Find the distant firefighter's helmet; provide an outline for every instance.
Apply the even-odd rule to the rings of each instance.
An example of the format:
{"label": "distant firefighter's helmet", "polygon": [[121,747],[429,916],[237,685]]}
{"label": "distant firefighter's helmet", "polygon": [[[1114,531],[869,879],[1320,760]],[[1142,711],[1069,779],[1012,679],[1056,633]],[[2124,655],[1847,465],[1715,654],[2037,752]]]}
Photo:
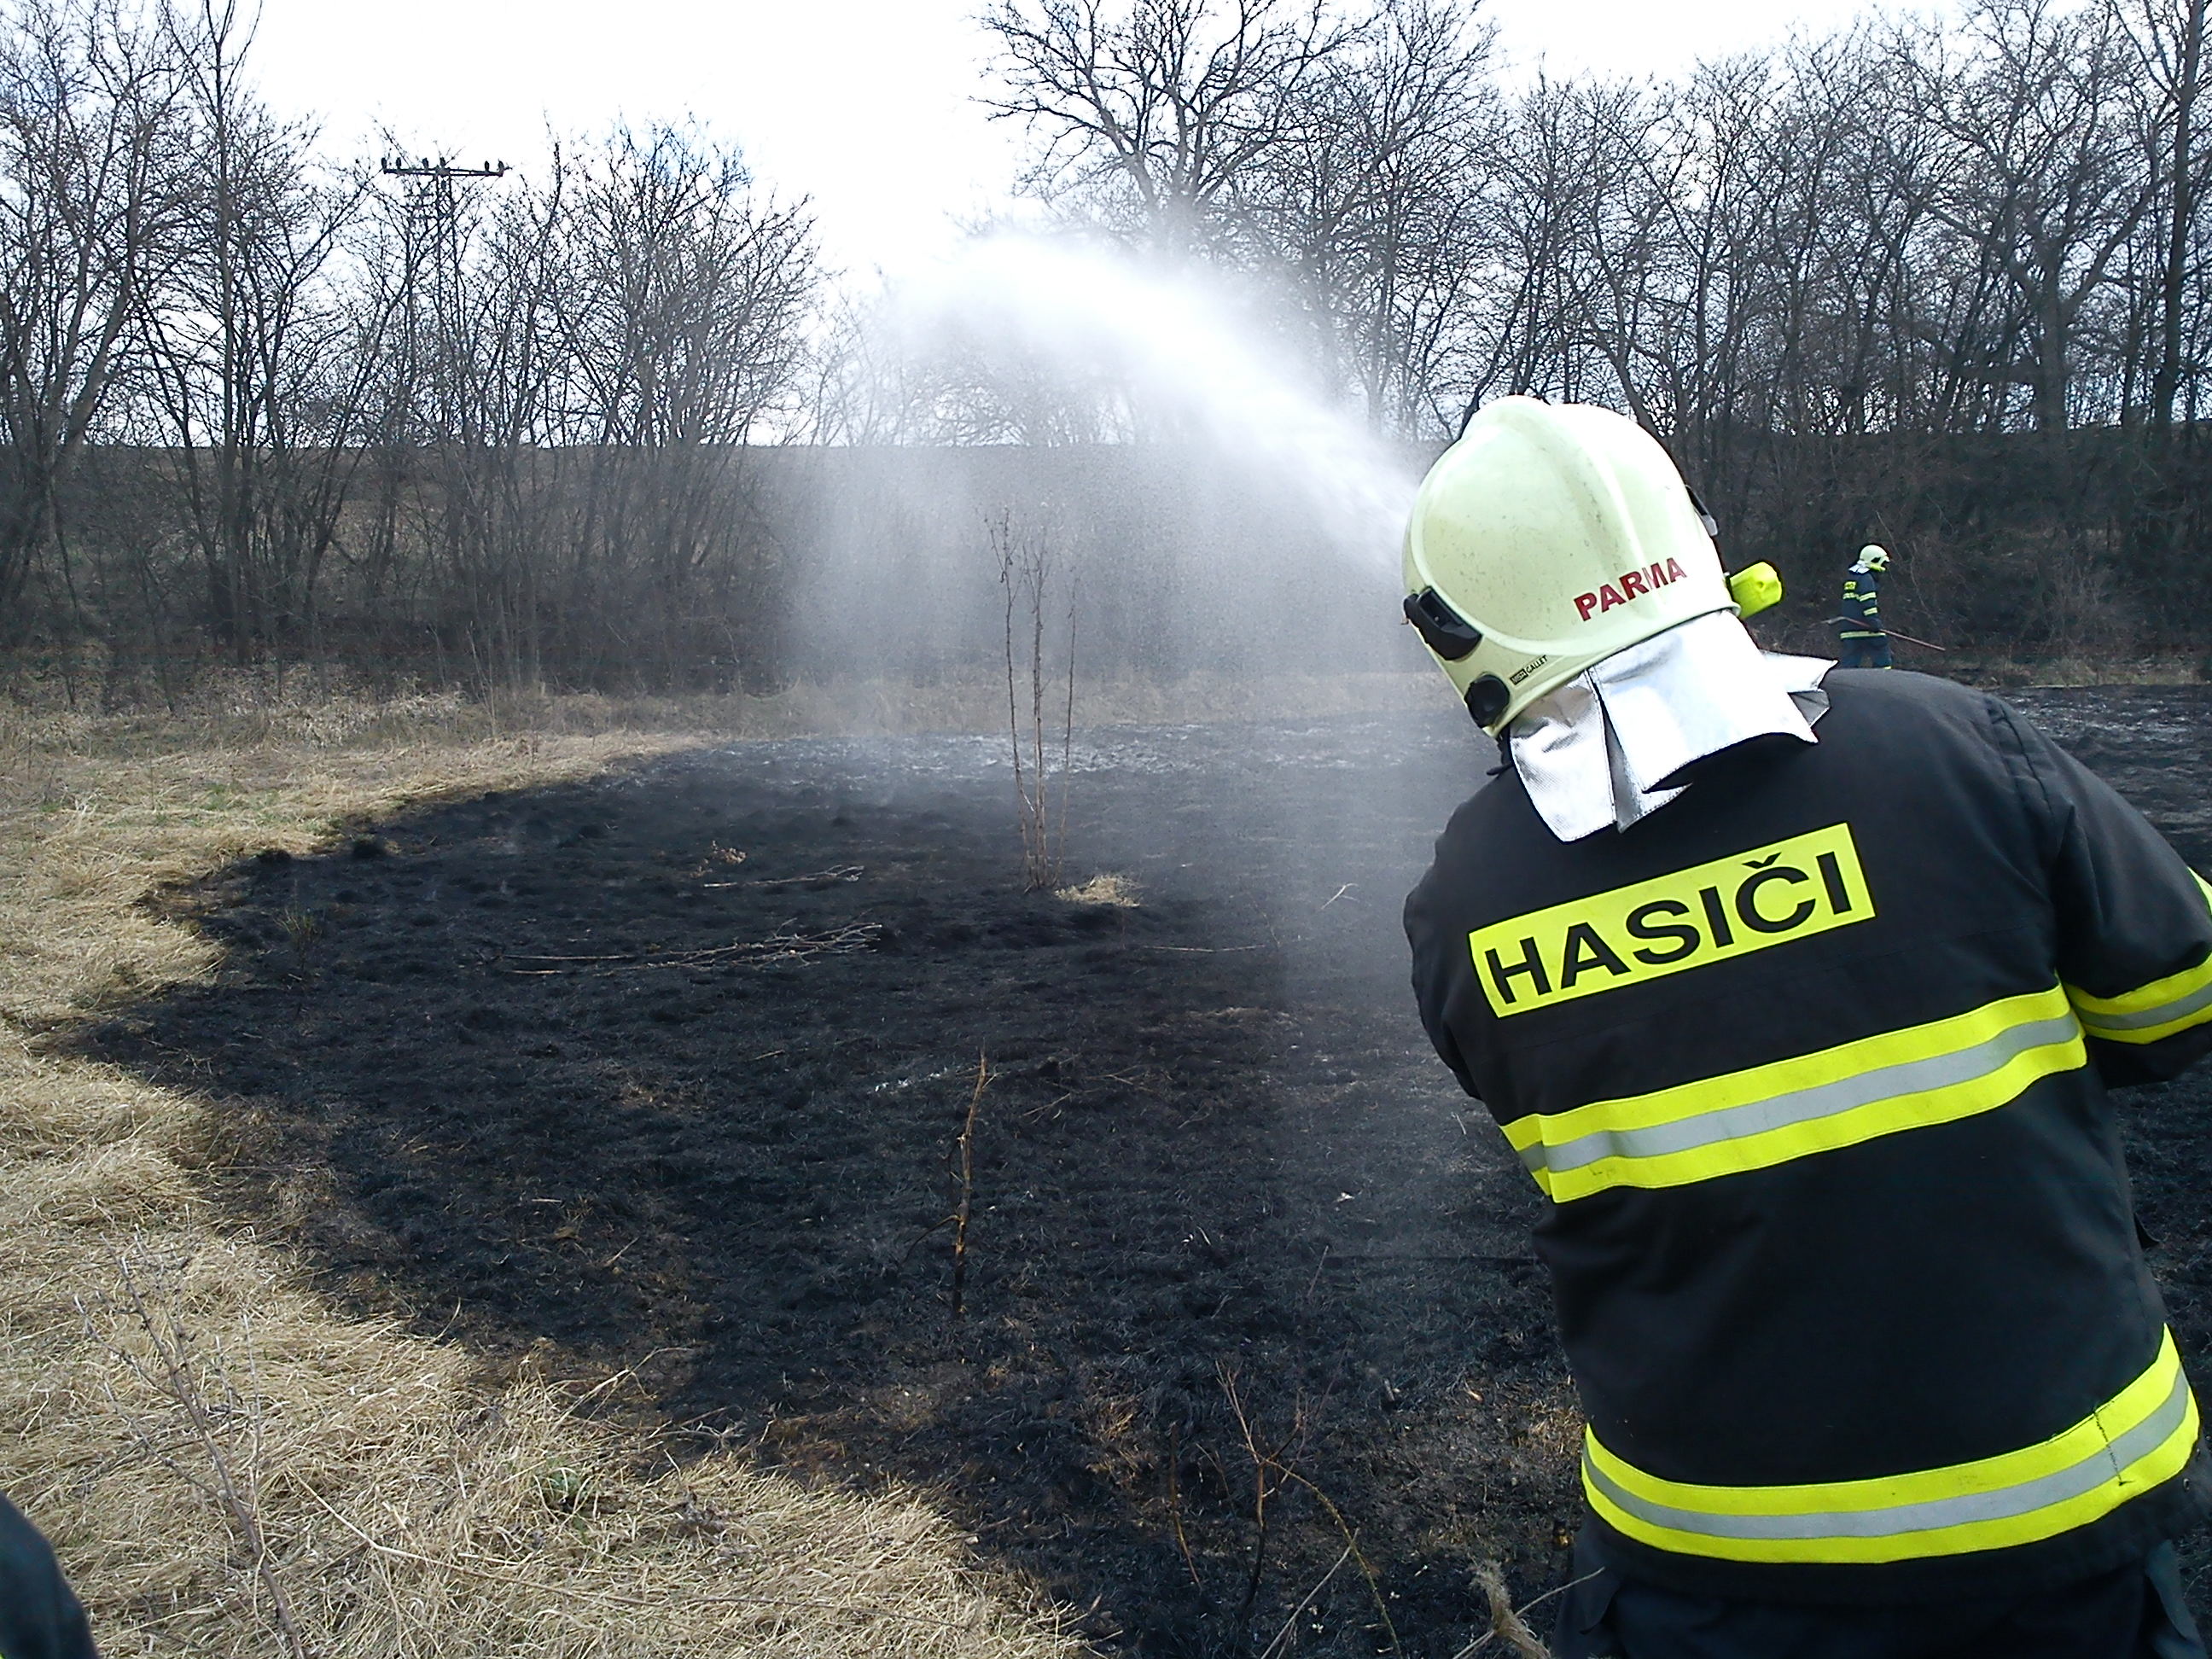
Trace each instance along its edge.
{"label": "distant firefighter's helmet", "polygon": [[1887,549],[1881,545],[1869,544],[1860,550],[1855,568],[1879,574],[1887,569],[1891,556]]}
{"label": "distant firefighter's helmet", "polygon": [[1601,408],[1510,397],[1481,409],[1422,483],[1405,539],[1406,614],[1485,731],[1501,733],[1526,705],[1606,657],[1700,615],[1737,607],[1704,516],[1665,449],[1632,420]]}

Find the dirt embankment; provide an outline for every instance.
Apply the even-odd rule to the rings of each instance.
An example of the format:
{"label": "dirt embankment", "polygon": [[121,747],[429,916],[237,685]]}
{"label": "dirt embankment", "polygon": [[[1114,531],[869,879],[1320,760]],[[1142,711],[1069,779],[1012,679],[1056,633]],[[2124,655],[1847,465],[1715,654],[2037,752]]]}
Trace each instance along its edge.
{"label": "dirt embankment", "polygon": [[[511,1357],[635,1375],[650,1404],[694,1430],[839,1483],[912,1482],[939,1492],[991,1556],[1090,1609],[1094,1634],[1133,1652],[1455,1653],[1481,1617],[1471,1569],[1496,1559],[1523,1599],[1559,1583],[1575,1516],[1575,1416],[1526,1237],[1537,1195],[1426,1051],[1407,994],[1395,910],[1445,815],[1490,760],[1462,722],[1438,718],[1097,733],[1071,791],[1070,878],[1123,872],[1143,902],[1095,905],[1019,891],[1011,782],[983,738],[777,743],[660,762],[620,780],[490,797],[390,823],[329,857],[250,860],[174,900],[229,949],[222,978],[118,1018],[97,1039],[107,1056],[213,1093],[235,1126],[230,1202],[303,1252],[345,1296]],[[2023,699],[2209,863],[2204,696],[2033,693]],[[2201,1216],[2212,1097],[2189,1084],[2137,1101],[2142,1201],[2192,1356],[2212,1343],[2212,1241]],[[959,1140],[982,1061],[960,1310],[952,1306]]]}

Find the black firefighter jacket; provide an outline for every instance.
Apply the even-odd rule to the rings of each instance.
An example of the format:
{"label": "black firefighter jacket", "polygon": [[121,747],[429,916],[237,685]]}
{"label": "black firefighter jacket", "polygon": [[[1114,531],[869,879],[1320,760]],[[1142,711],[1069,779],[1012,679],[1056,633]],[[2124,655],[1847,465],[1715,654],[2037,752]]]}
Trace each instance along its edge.
{"label": "black firefighter jacket", "polygon": [[1551,1202],[1536,1233],[1589,1425],[1583,1474],[1595,1543],[1620,1571],[1689,1592],[1768,1600],[1899,1602],[2040,1587],[2120,1564],[2196,1522],[2197,1413],[2140,1249],[2107,1084],[2170,1078],[2212,1048],[2212,893],[2132,808],[1996,699],[1918,675],[1835,671],[1817,745],[1768,738],[1715,758],[1686,796],[1629,830],[1563,845],[1545,829],[1510,769],[1456,811],[1405,913],[1420,1012],[1440,1054],[1490,1110]]}
{"label": "black firefighter jacket", "polygon": [[1853,572],[1845,576],[1837,620],[1840,637],[1846,639],[1881,637],[1885,631],[1879,610],[1878,578],[1873,572]]}

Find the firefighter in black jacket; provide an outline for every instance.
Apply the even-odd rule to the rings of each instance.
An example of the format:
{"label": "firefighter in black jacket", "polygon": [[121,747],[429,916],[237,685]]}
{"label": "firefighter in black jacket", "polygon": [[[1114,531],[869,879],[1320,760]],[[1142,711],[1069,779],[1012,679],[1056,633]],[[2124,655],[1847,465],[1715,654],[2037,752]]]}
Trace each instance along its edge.
{"label": "firefighter in black jacket", "polygon": [[1863,546],[1857,559],[1846,573],[1836,622],[1841,645],[1840,666],[1888,669],[1893,665],[1893,654],[1880,613],[1879,583],[1890,559],[1887,550],[1877,544]]}
{"label": "firefighter in black jacket", "polygon": [[2203,1654],[2181,1601],[2172,1541],[2200,1516],[2197,1412],[2139,1247],[2107,1084],[2169,1078],[2212,1048],[2212,893],[2132,809],[1998,700],[1943,682],[1760,654],[1744,631],[1705,526],[1664,451],[1632,422],[1602,410],[1510,398],[1482,410],[1425,481],[1407,534],[1408,615],[1508,763],[1455,815],[1406,911],[1419,1010],[1440,1054],[1491,1112],[1550,1204],[1536,1233],[1588,1425],[1582,1478],[1589,1512],[1557,1638],[1560,1653],[1644,1659],[2185,1659]]}

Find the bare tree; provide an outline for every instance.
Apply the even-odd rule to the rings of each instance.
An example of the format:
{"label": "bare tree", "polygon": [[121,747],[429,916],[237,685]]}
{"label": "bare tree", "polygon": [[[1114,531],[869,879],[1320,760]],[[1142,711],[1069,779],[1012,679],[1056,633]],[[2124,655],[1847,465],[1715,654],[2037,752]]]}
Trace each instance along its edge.
{"label": "bare tree", "polygon": [[573,676],[588,682],[771,677],[764,655],[775,629],[764,582],[775,552],[743,467],[744,446],[766,421],[794,425],[817,275],[806,208],[757,193],[736,151],[680,131],[617,131],[600,145],[561,144],[537,178],[462,195],[417,187],[383,205],[366,256],[397,322],[379,380],[370,566],[387,583],[414,557],[425,561],[424,625],[436,647],[487,688]]}
{"label": "bare tree", "polygon": [[185,204],[183,76],[168,33],[117,0],[28,0],[0,40],[0,634],[20,635],[26,590],[41,574],[58,586],[68,616],[81,630],[83,617],[61,503],[123,373],[130,325],[174,252],[176,224]]}
{"label": "bare tree", "polygon": [[769,595],[758,586],[772,552],[741,467],[742,445],[799,386],[805,327],[817,278],[807,206],[757,196],[738,153],[665,128],[641,135],[620,130],[596,161],[581,167],[573,191],[572,280],[559,296],[568,370],[562,435],[590,445],[591,471],[582,493],[572,544],[611,581],[630,586],[658,625],[654,646],[666,676],[676,677],[683,659],[713,649],[691,624],[700,601],[708,598],[732,657],[762,641]]}
{"label": "bare tree", "polygon": [[307,156],[312,131],[276,120],[241,84],[241,60],[251,38],[234,1],[202,0],[197,12],[163,20],[185,82],[179,107],[192,140],[183,176],[191,187],[176,228],[180,244],[160,284],[142,295],[144,373],[204,568],[209,630],[236,662],[320,653],[316,594],[362,456],[357,424],[385,330],[356,331],[333,277],[333,258],[365,193],[360,179],[320,180]]}
{"label": "bare tree", "polygon": [[2113,262],[2140,228],[2157,187],[2157,171],[2145,166],[2156,122],[2132,47],[2114,8],[2103,3],[2062,12],[2051,0],[1978,0],[1968,15],[1970,57],[1954,67],[1932,49],[1912,95],[1951,145],[1944,188],[1931,199],[1930,210],[1961,240],[1973,245],[2003,275],[2010,311],[2006,360],[1990,363],[1992,372],[2026,387],[2034,424],[2045,432],[2064,431],[2069,422],[2082,330],[2090,310],[2108,298]]}
{"label": "bare tree", "polygon": [[1292,111],[1278,139],[1254,159],[1236,188],[1244,218],[1260,228],[1267,255],[1285,270],[1311,328],[1327,383],[1355,388],[1373,427],[1416,427],[1434,416],[1430,388],[1472,294],[1469,273],[1481,258],[1475,198],[1495,117],[1486,72],[1493,32],[1441,0],[1382,0],[1331,59],[1302,77]]}
{"label": "bare tree", "polygon": [[1243,234],[1234,204],[1238,180],[1300,120],[1307,87],[1353,45],[1358,32],[1333,15],[1325,0],[1134,0],[1110,9],[1104,0],[997,0],[982,21],[999,39],[1009,95],[989,105],[994,116],[1024,121],[1040,143],[1027,182],[1041,195],[1084,190],[1101,222],[1139,244],[1176,257],[1219,250]]}
{"label": "bare tree", "polygon": [[2150,415],[2160,428],[2172,425],[2181,381],[2189,271],[2204,160],[2197,154],[2200,137],[2196,110],[2202,82],[2206,7],[2203,0],[2184,0],[2178,14],[2153,0],[2142,6],[2133,29],[2143,64],[2165,101],[2164,178],[2161,181],[2165,221],[2165,244],[2156,268],[2158,327],[2157,361],[2149,392]]}

